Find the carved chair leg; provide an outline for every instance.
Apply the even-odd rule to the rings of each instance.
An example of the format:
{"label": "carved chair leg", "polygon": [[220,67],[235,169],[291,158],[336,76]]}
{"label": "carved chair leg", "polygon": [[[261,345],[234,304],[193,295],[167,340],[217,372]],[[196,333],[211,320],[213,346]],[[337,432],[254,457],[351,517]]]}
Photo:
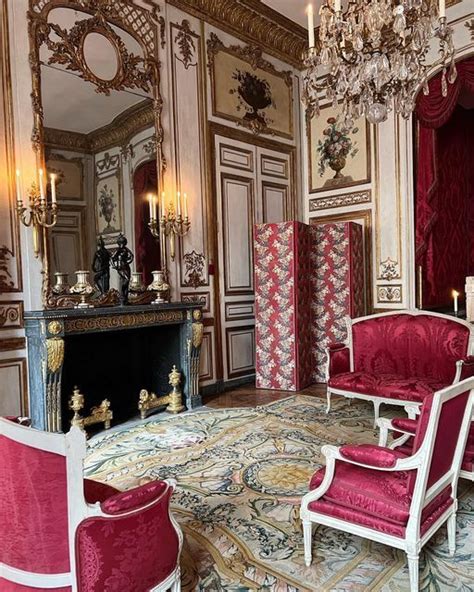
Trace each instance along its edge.
{"label": "carved chair leg", "polygon": [[312,523],[309,521],[303,521],[304,546],[304,554],[305,564],[308,568],[311,564],[312,560]]}
{"label": "carved chair leg", "polygon": [[327,388],[327,406],[326,413],[327,415],[330,411],[331,407],[331,392],[329,388]]}
{"label": "carved chair leg", "polygon": [[410,588],[410,592],[418,592],[419,588],[419,555],[415,555],[407,554],[409,572]]}
{"label": "carved chair leg", "polygon": [[456,542],[456,513],[453,513],[450,517],[447,522],[447,526],[448,546],[450,556],[454,556],[455,552]]}

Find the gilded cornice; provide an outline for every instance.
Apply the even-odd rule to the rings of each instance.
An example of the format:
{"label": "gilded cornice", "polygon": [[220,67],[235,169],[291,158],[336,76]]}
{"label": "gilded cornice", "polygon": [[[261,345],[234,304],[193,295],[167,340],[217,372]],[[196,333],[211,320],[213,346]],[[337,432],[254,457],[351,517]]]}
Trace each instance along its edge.
{"label": "gilded cornice", "polygon": [[152,100],[140,102],[118,115],[111,123],[88,134],[85,134],[52,128],[44,128],[45,144],[50,147],[60,148],[83,153],[96,153],[114,146],[121,146],[127,143],[132,136],[144,129],[155,125],[153,105]]}
{"label": "gilded cornice", "polygon": [[166,0],[166,2],[231,34],[251,44],[260,46],[265,52],[299,69],[303,69],[302,58],[303,53],[307,48],[307,35],[305,29],[287,19],[258,0]]}

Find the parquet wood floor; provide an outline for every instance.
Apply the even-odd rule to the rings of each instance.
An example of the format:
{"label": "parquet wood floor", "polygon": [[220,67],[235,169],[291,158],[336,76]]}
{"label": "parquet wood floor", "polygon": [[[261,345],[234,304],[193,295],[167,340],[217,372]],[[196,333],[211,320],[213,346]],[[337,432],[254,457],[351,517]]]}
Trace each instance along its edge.
{"label": "parquet wood floor", "polygon": [[253,407],[270,403],[279,400],[284,399],[295,394],[302,394],[310,396],[321,397],[325,398],[326,394],[326,386],[321,384],[314,385],[297,393],[286,391],[278,391],[258,389],[255,388],[255,383],[250,383],[228,391],[215,395],[211,395],[203,397],[203,405],[213,408]]}

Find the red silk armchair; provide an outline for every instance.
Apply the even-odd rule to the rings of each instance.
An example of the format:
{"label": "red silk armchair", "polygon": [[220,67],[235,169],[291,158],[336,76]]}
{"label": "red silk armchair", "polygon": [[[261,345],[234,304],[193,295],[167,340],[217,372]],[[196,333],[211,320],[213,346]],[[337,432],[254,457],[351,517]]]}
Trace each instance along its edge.
{"label": "red silk armchair", "polygon": [[330,411],[332,394],[368,400],[374,404],[375,422],[378,418],[380,405],[386,403],[404,406],[413,419],[425,397],[449,385],[474,375],[474,359],[471,355],[474,345],[474,333],[472,325],[465,321],[448,316],[424,311],[411,310],[401,312],[377,314],[348,321],[348,342],[330,345],[328,352],[328,365],[327,412]]}
{"label": "red silk armchair", "polygon": [[333,447],[324,445],[322,451],[326,458],[326,466],[315,473],[310,484],[310,492],[303,497],[300,514],[303,523],[305,563],[309,566],[312,560],[312,522],[348,532],[406,551],[408,559],[411,592],[417,592],[419,577],[418,572],[419,554],[422,547],[443,524],[447,522],[449,552],[454,555],[455,545],[458,476],[469,429],[473,400],[474,378],[470,378],[438,392],[424,401],[414,437],[413,453],[409,456],[400,451],[378,446],[368,445]]}
{"label": "red silk armchair", "polygon": [[182,544],[182,533],[169,511],[170,500],[174,487],[174,482],[156,481],[122,493],[107,485],[83,479],[83,460],[86,454],[85,435],[79,428],[74,428],[66,435],[41,432],[0,417],[0,591],[5,592],[33,592],[37,590],[55,590],[59,592],[163,592],[171,588],[173,592],[180,591],[179,557]]}

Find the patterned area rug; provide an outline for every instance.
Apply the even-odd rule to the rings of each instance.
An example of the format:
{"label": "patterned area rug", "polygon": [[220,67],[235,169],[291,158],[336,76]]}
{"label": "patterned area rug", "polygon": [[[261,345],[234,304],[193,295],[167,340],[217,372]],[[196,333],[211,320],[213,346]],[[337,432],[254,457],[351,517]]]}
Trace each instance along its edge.
{"label": "patterned area rug", "polygon": [[[325,404],[321,399],[304,396],[292,396],[286,399],[254,409],[206,410],[173,417],[161,415],[135,425],[99,436],[91,440],[86,465],[86,476],[126,489],[157,478],[174,477],[179,483],[173,499],[173,510],[184,531],[186,541],[183,556],[183,591],[232,592],[254,590],[269,592],[327,591],[350,592],[374,591],[399,592],[408,591],[408,574],[404,553],[337,530],[319,527],[314,537],[314,559],[310,569],[304,566],[302,533],[298,517],[299,499],[306,491],[310,476],[321,464],[321,445],[376,441],[372,407],[363,402],[334,401],[333,410],[329,416],[324,413]],[[420,564],[420,587],[422,591],[473,591],[474,489],[462,481],[458,518],[457,551],[454,560],[447,553],[446,529],[442,528],[423,551]]]}

